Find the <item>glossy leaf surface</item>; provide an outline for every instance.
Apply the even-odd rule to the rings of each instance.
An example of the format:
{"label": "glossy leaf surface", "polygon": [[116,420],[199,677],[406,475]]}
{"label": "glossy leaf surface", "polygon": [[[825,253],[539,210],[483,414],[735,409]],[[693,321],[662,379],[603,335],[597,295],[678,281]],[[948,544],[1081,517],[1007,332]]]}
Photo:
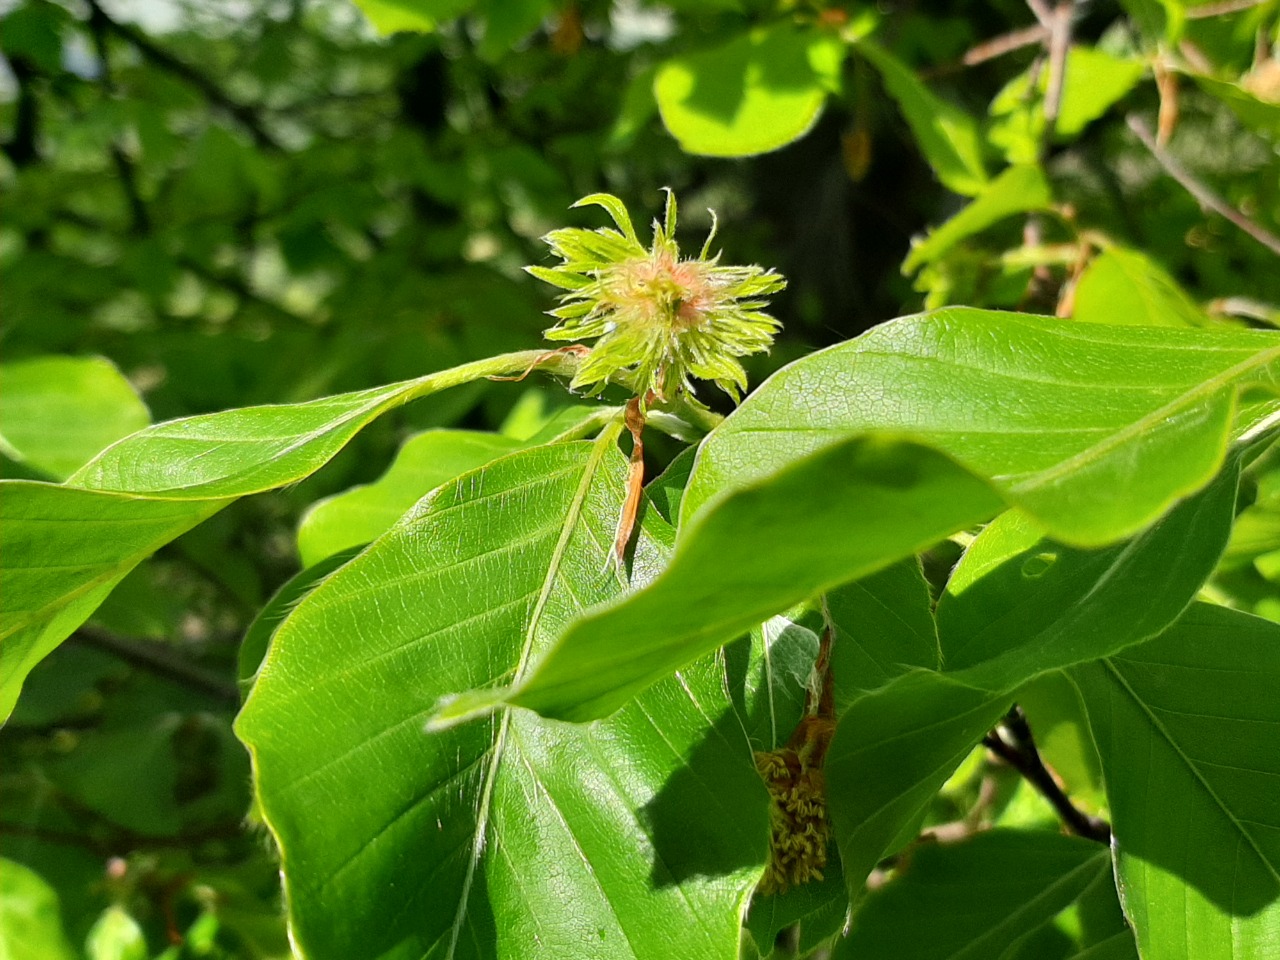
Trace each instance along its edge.
{"label": "glossy leaf surface", "polygon": [[[567,443],[511,455],[440,489],[302,601],[279,629],[237,729],[254,754],[260,803],[281,848],[294,937],[308,957],[533,955],[528,951],[585,957],[666,957],[673,941],[694,956],[735,957],[739,911],[764,862],[765,800],[744,732],[727,696],[723,666],[713,657],[656,687],[607,723],[573,728],[515,709],[430,734],[423,729],[436,699],[452,691],[511,680],[572,614],[623,589],[606,564],[623,492],[626,463],[613,444]],[[646,535],[637,550],[636,575],[647,576],[662,549]]]}
{"label": "glossy leaf surface", "polygon": [[990,523],[970,546],[952,574],[937,610],[939,636],[946,670],[969,683],[994,690],[1010,690],[1039,673],[1106,656],[1157,634],[1177,619],[1212,572],[1226,544],[1234,515],[1238,470],[1233,462],[1204,490],[1184,501],[1139,535],[1109,547],[1085,549],[1067,547],[1042,537],[1025,516],[1013,510]]}
{"label": "glossy leaf surface", "polygon": [[[609,714],[640,690],[698,656],[716,648],[771,615],[825,590],[871,573],[999,510],[1002,502],[994,491],[945,457],[915,445],[857,437],[797,461],[768,480],[734,491],[681,530],[681,545],[660,577],[649,587],[578,620],[539,665],[528,683],[510,695],[510,702],[565,719],[584,720]],[[495,690],[491,702],[501,702],[508,694]]]}
{"label": "glossy leaf surface", "polygon": [[1074,669],[1071,673],[1083,695],[1102,762],[1113,821],[1116,867],[1123,904],[1146,960],[1221,960],[1270,955],[1280,940],[1280,756],[1275,747],[1280,718],[1280,625],[1209,604],[1196,604],[1165,634],[1107,660]]}
{"label": "glossy leaf surface", "polygon": [[386,410],[430,393],[487,376],[521,371],[544,354],[536,350],[475,362],[395,384],[293,404],[243,408],[165,422],[142,431],[110,447],[74,475],[69,483],[84,488],[123,491],[173,499],[208,499],[242,496],[294,482],[307,476],[328,461],[363,427]]}
{"label": "glossy leaf surface", "polygon": [[1255,383],[1274,389],[1280,374],[1280,335],[1251,331],[1160,331],[1105,325],[1082,327],[1051,318],[962,308],[948,308],[886,323],[855,339],[804,358],[774,375],[704,442],[682,506],[684,520],[722,491],[771,473],[791,459],[859,431],[888,431],[907,435],[948,454],[977,475],[991,478],[1004,495],[1042,523],[1050,535],[1077,545],[1098,545],[1133,533],[1165,511],[1174,500],[1206,484],[1220,466],[1238,390]]}
{"label": "glossy leaf surface", "polygon": [[148,555],[216,512],[232,498],[295,482],[324,465],[356,432],[381,413],[410,399],[488,375],[523,371],[544,353],[530,351],[496,357],[384,387],[298,404],[239,409],[163,423],[144,429],[107,448],[63,486],[26,482],[3,482],[0,494],[0,717],[8,716],[26,672],[96,610],[119,580]]}
{"label": "glossy leaf surface", "polygon": [[[1179,498],[1210,482],[1222,463],[1240,387],[1249,383],[1273,384],[1280,361],[1280,338],[1267,333],[1206,333],[1072,325],[1048,318],[951,308],[895,321],[782,369],[706,438],[681,503],[680,539],[670,566],[652,586],[574,623],[511,701],[557,716],[580,719],[607,714],[632,693],[766,617],[841,582],[849,582],[997,512],[1003,500],[1021,507],[1058,540],[1084,547],[1119,540],[1143,528]],[[855,439],[871,431],[911,437],[928,446]]]}
{"label": "glossy leaf surface", "polygon": [[1012,699],[974,689],[935,672],[914,671],[863,697],[842,713],[825,762],[830,814],[851,900],[856,905],[865,893],[864,880],[881,859],[891,853],[940,788],[990,728],[1007,711]]}

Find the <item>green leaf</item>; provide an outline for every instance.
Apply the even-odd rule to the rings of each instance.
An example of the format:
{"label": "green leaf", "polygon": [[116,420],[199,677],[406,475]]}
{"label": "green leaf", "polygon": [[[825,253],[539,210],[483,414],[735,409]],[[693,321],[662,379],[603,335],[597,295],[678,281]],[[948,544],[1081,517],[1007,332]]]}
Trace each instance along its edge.
{"label": "green leaf", "polygon": [[520,447],[519,442],[500,435],[476,431],[434,430],[418,434],[405,441],[388,470],[375,483],[355,487],[312,505],[303,516],[299,524],[298,541],[303,565],[308,567],[339,551],[371,541],[384,532],[422,496],[439,485]]}
{"label": "green leaf", "polygon": [[226,505],[226,501],[165,502],[137,499],[126,495],[78,489],[29,481],[0,482],[0,667],[0,719],[9,716],[28,671],[87,618],[131,569],[161,546],[179,536]]}
{"label": "green leaf", "polygon": [[1239,390],[1254,383],[1272,389],[1280,366],[1280,335],[1259,331],[1180,331],[1066,323],[1058,319],[967,308],[949,308],[889,322],[849,342],[813,354],[779,371],[706,438],[682,505],[682,523],[704,509],[713,497],[771,474],[796,458],[861,431],[891,431],[916,439],[949,455],[976,474],[987,478],[1060,540],[1082,546],[1100,545],[1132,534],[1158,517],[1178,498],[1204,486],[1219,470]]}
{"label": "green leaf", "polygon": [[1196,604],[1165,634],[1112,658],[1070,671],[1082,693],[1103,766],[1113,822],[1116,869],[1123,907],[1135,930],[1141,955],[1149,960],[1213,960],[1267,955],[1280,937],[1280,807],[1277,803],[1280,759],[1275,747],[1280,715],[1280,625],[1214,605]]}
{"label": "green leaf", "polygon": [[[609,714],[641,689],[769,617],[817,593],[871,573],[892,560],[914,553],[957,529],[974,524],[1000,509],[1001,500],[988,486],[941,455],[915,445],[861,437],[820,451],[757,485],[738,490],[692,520],[671,563],[654,583],[626,600],[589,613],[575,623],[521,688],[487,692],[489,704],[508,701],[562,719],[584,720]],[[832,530],[850,531],[835,539]]]}
{"label": "green leaf", "polygon": [[387,410],[434,392],[487,376],[522,372],[545,355],[543,351],[529,351],[477,361],[391,385],[294,404],[251,407],[169,421],[147,428],[107,449],[68,480],[71,485],[93,489],[124,491],[169,499],[208,499],[243,496],[295,482],[311,474],[335,455],[364,426]]}
{"label": "green leaf", "polygon": [[1015,699],[1027,718],[1040,755],[1063,785],[1064,790],[1075,805],[1094,815],[1102,812],[1106,806],[1100,762],[1091,736],[1083,703],[1075,686],[1062,672],[1056,671],[1038,677],[1017,690]]}
{"label": "green leaf", "polygon": [[107,448],[63,486],[25,482],[0,481],[0,677],[0,717],[8,717],[27,671],[93,613],[120,580],[144,558],[216,512],[232,498],[299,481],[322,466],[357,432],[378,415],[412,399],[485,376],[521,373],[546,356],[544,351],[527,351],[486,359],[389,386],[297,404],[245,408],[166,422],[144,429]]}
{"label": "green leaf", "polygon": [[56,356],[0,365],[0,451],[58,480],[65,479],[105,447],[150,423],[150,413],[131,385],[108,360],[98,357],[70,357]]}
{"label": "green leaf", "polygon": [[803,715],[806,694],[819,646],[819,637],[811,630],[783,615],[770,619],[730,646],[725,652],[726,672],[730,679],[730,688],[747,737],[755,750],[773,750],[784,745]]}
{"label": "green leaf", "polygon": [[[547,956],[667,958],[674,942],[691,956],[735,958],[741,910],[765,860],[766,799],[716,657],[653,689],[605,724],[571,727],[517,709],[434,733],[423,731],[433,703],[447,692],[511,680],[578,609],[618,594],[623,586],[607,564],[625,484],[626,462],[613,444],[614,432],[595,444],[565,443],[515,453],[434,492],[388,532],[304,598],[278,631],[237,728],[254,755],[259,801],[281,850],[294,941],[308,957],[397,956],[491,956],[494,943],[524,948],[533,936]],[[660,560],[661,521],[650,511],[634,564],[642,580]]]}
{"label": "green leaf", "polygon": [[86,941],[86,951],[90,960],[146,960],[149,954],[144,934],[135,920],[121,906],[113,906],[105,910],[90,931]]}
{"label": "green leaf", "polygon": [[933,94],[912,69],[873,41],[864,38],[855,47],[880,73],[886,89],[899,106],[925,159],[943,184],[956,193],[973,196],[981,192],[989,180],[982,157],[982,135],[977,121],[963,110]]}
{"label": "green leaf", "polygon": [[1184,327],[1204,327],[1210,323],[1206,314],[1162,267],[1142,253],[1113,245],[1092,260],[1075,288],[1073,316],[1077,321],[1129,325]]}
{"label": "green leaf", "polygon": [[838,89],[845,44],[833,33],[783,24],[749,32],[719,48],[677,57],[660,66],[654,79],[654,94],[664,123],[686,152],[716,156],[743,156],[773,151],[803,136],[816,121],[828,94]]}
{"label": "green leaf", "polygon": [[[1220,470],[1241,386],[1272,383],[1280,366],[1280,337],[1261,331],[1204,332],[1076,325],[1053,319],[958,308],[900,319],[783,368],[707,437],[683,498],[679,543],[671,564],[653,584],[574,623],[509,701],[552,715],[576,720],[605,715],[639,689],[783,609],[877,569],[998,512],[1002,501],[1018,505],[1061,542],[1092,547],[1133,535],[1183,497],[1208,483]],[[884,435],[909,437],[927,446],[884,439]]]}
{"label": "green leaf", "polygon": [[864,880],[880,860],[902,842],[902,833],[916,823],[934,796],[988,730],[1007,710],[1012,698],[974,689],[940,674],[924,670],[907,673],[858,700],[841,715],[825,763],[830,818],[852,902],[856,905],[865,892]]}
{"label": "green leaf", "polygon": [[833,637],[831,671],[834,681],[836,708],[840,712],[859,696],[914,668],[940,669],[941,654],[929,590],[916,557],[911,556],[867,577],[825,593],[826,609],[835,632]]}
{"label": "green leaf", "polygon": [[1100,878],[1110,877],[1110,863],[1106,848],[1086,840],[1049,833],[998,829],[982,833],[956,844],[923,844],[912,850],[887,884],[868,894],[854,916],[850,932],[833,953],[833,960],[982,960],[1006,956],[1027,934],[1068,907]]}
{"label": "green leaf", "polygon": [[[1054,130],[1054,139],[1061,141],[1073,138],[1131,90],[1144,73],[1145,65],[1139,59],[1123,59],[1094,48],[1073,46],[1066,57],[1062,97]],[[1040,153],[1045,123],[1043,102],[1049,82],[1049,70],[1035,65],[1011,81],[996,95],[990,106],[992,121],[988,129],[988,137],[991,143],[1002,149],[1010,163],[1035,163]]]}
{"label": "green leaf", "polygon": [[324,579],[360,552],[363,545],[345,549],[303,569],[284,583],[259,611],[247,630],[240,644],[237,661],[237,680],[243,694],[247,694],[269,647],[274,632],[287,617],[300,600]]}
{"label": "green leaf", "polygon": [[623,94],[617,117],[608,135],[608,146],[614,149],[622,149],[630,145],[658,111],[654,85],[658,66],[648,66],[632,76]]}
{"label": "green leaf", "polygon": [[914,243],[902,267],[903,273],[909,273],[940,258],[961,241],[1014,214],[1047,208],[1052,202],[1051,190],[1042,170],[1037,165],[1025,164],[1008,168],[994,180],[982,187],[975,199],[949,220],[931,232],[924,240]]}
{"label": "green leaf", "polygon": [[973,685],[1006,692],[1044,671],[1106,656],[1162,632],[1181,614],[1213,570],[1227,542],[1235,509],[1239,458],[1234,458],[1208,487],[1177,505],[1165,516],[1133,538],[1101,549],[1070,548],[1043,538],[1023,514],[1013,510],[994,520],[973,542],[955,568],[937,607],[938,631],[946,670]]}
{"label": "green leaf", "polygon": [[67,940],[61,921],[58,894],[37,874],[23,865],[7,859],[0,859],[0,957],[16,960],[73,960],[75,954]]}
{"label": "green leaf", "polygon": [[465,12],[475,4],[475,0],[353,0],[379,32],[385,35],[402,31],[431,32],[441,23],[451,20]]}
{"label": "green leaf", "polygon": [[844,925],[849,911],[844,877],[830,860],[824,870],[824,879],[789,888],[786,892],[767,895],[755,894],[745,924],[762,956],[771,957],[779,932],[799,924],[799,955],[803,956],[834,937]]}

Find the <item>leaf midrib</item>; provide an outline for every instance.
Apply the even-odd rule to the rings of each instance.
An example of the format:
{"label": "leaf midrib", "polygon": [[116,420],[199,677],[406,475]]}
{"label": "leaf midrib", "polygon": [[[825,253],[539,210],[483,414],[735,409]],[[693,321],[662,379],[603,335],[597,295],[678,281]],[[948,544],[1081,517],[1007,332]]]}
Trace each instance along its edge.
{"label": "leaf midrib", "polygon": [[[605,455],[616,441],[617,431],[606,429],[594,443],[582,477],[566,512],[560,536],[548,562],[547,572],[531,614],[514,675],[514,683],[519,683],[527,669],[541,617],[557,577],[570,540],[580,521],[590,487]],[[501,707],[502,716],[487,769],[477,810],[475,835],[455,917],[450,929],[450,938],[446,958],[454,960],[466,913],[477,865],[483,852],[491,812],[493,792],[510,733],[512,708]]]}
{"label": "leaf midrib", "polygon": [[1109,657],[1101,662],[1113,677],[1115,681],[1147,718],[1153,730],[1160,735],[1234,827],[1273,878],[1280,882],[1280,872],[1258,845],[1251,833],[1246,830],[1242,822],[1227,805],[1200,771],[1195,762],[1181,747],[1147,703],[1133,688]]}

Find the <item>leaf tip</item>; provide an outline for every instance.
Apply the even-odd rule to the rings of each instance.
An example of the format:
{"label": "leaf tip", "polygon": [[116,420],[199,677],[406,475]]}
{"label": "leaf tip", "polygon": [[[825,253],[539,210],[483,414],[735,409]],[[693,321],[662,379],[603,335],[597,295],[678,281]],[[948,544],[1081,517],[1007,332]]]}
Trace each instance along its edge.
{"label": "leaf tip", "polygon": [[494,712],[505,705],[511,690],[505,687],[491,689],[477,690],[443,696],[437,703],[432,713],[425,723],[424,730],[428,733],[436,733]]}

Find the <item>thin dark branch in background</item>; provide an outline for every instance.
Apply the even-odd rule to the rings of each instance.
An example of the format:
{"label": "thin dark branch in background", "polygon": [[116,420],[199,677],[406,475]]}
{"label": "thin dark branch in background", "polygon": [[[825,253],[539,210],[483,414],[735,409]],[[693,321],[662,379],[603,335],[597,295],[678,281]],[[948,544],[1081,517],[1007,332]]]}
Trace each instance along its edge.
{"label": "thin dark branch in background", "polygon": [[14,54],[9,57],[10,67],[17,85],[17,96],[12,135],[3,147],[14,167],[21,168],[39,159],[38,141],[39,105],[32,87],[36,71],[24,56]]}
{"label": "thin dark branch in background", "polygon": [[1216,213],[1228,220],[1255,240],[1280,256],[1280,238],[1244,214],[1199,180],[1159,144],[1147,124],[1135,114],[1126,116],[1126,122],[1129,127],[1148,149],[1167,174],[1184,187],[1203,207]]}
{"label": "thin dark branch in background", "polygon": [[239,690],[235,684],[219,675],[189,662],[164,643],[122,637],[96,626],[84,625],[71,634],[73,641],[107,652],[137,667],[187,686],[195,688],[220,700],[235,705],[240,703]]}
{"label": "thin dark branch in background", "polygon": [[96,18],[110,31],[128,42],[155,65],[178,77],[197,89],[214,105],[224,110],[241,124],[260,148],[282,150],[278,142],[266,131],[254,109],[233,99],[207,76],[157,45],[144,34],[131,26],[112,19],[96,0],[87,0],[91,13],[91,21]]}
{"label": "thin dark branch in background", "polygon": [[1059,785],[1040,757],[1029,726],[1021,709],[1015,706],[997,728],[984,737],[983,742],[986,747],[1017,771],[1051,804],[1063,822],[1076,835],[1109,845],[1112,831],[1106,821],[1086,814],[1075,806]]}
{"label": "thin dark branch in background", "polygon": [[[139,189],[135,167],[118,142],[113,137],[109,150],[118,178],[132,217],[132,226],[135,232],[144,233],[150,230],[150,216]],[[115,88],[106,35],[108,27],[106,15],[96,3],[90,3],[89,27],[100,64],[103,89],[108,97],[114,96]]]}
{"label": "thin dark branch in background", "polygon": [[26,837],[46,842],[81,847],[101,856],[124,856],[139,850],[152,849],[186,849],[212,841],[231,841],[245,835],[241,822],[226,823],[190,833],[182,833],[172,836],[153,836],[136,833],[88,810],[101,825],[94,829],[114,831],[115,835],[110,837],[54,830],[26,824],[0,823],[0,837]]}

